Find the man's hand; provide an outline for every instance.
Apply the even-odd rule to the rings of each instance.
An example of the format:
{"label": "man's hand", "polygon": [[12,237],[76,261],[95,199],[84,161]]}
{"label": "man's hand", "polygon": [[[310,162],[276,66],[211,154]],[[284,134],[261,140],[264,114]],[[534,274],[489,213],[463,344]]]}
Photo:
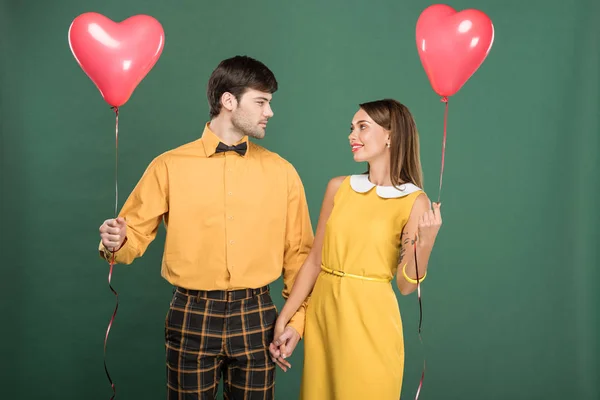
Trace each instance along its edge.
{"label": "man's hand", "polygon": [[287,368],[291,368],[291,364],[285,359],[291,356],[300,339],[300,335],[293,327],[289,326],[282,330],[280,324],[276,324],[274,338],[274,342],[270,344],[269,349],[274,362],[281,367],[283,371],[287,372]]}
{"label": "man's hand", "polygon": [[126,223],[124,218],[120,217],[119,218],[106,220],[99,228],[102,243],[108,250],[112,251],[116,251],[120,249],[126,239],[127,227]]}

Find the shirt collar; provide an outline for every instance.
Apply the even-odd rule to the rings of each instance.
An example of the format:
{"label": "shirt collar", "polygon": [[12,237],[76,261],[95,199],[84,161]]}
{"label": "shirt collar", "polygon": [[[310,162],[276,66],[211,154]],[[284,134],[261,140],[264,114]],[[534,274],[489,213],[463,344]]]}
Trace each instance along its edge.
{"label": "shirt collar", "polygon": [[[217,146],[221,140],[210,128],[210,123],[208,122],[205,126],[201,139],[202,144],[203,144],[206,157],[210,157],[215,154],[215,151]],[[236,145],[244,142],[248,142],[248,136],[244,136],[242,139],[232,145]],[[247,156],[250,149],[250,143],[248,143],[248,148],[246,152],[245,156]]]}
{"label": "shirt collar", "polygon": [[353,190],[359,193],[365,193],[369,191],[374,187],[376,187],[376,192],[380,198],[396,198],[403,197],[415,192],[422,190],[422,189],[411,183],[402,184],[398,187],[390,186],[378,186],[369,181],[368,175],[364,174],[359,175],[352,175],[350,178],[350,185]]}

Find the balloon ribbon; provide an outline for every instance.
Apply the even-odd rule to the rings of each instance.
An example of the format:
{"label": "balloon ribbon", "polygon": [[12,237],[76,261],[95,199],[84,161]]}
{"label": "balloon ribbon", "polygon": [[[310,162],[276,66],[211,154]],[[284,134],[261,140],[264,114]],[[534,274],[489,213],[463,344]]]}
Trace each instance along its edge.
{"label": "balloon ribbon", "polygon": [[[448,99],[445,95],[441,100],[445,104],[443,132],[442,146],[441,163],[438,194],[438,203],[440,203],[443,180],[443,176],[445,161],[445,156],[447,132],[448,106]],[[419,306],[419,316],[418,335],[422,346],[423,346],[423,342],[421,334],[422,330],[423,311],[421,293],[421,285],[418,268],[417,257],[417,242],[415,239],[414,245],[415,264],[417,285],[417,294]],[[424,355],[424,360],[422,372],[418,388],[416,393],[415,400],[418,400],[423,384],[426,367],[426,360]]]}
{"label": "balloon ribbon", "polygon": [[[415,264],[417,287],[417,294],[419,306],[419,320],[418,331],[419,341],[421,342],[421,346],[423,346],[423,341],[421,336],[422,328],[423,313],[421,293],[421,279],[419,276],[417,257],[417,240],[415,240],[413,245],[414,247],[414,252]],[[424,362],[420,380],[418,388],[416,393],[415,400],[418,400],[423,384],[426,367],[426,361],[424,355]]]}
{"label": "balloon ribbon", "polygon": [[438,199],[438,203],[440,202],[441,198],[442,185],[445,160],[445,154],[446,144],[447,130],[448,108],[448,98],[444,96],[441,100],[445,104],[444,121],[443,137],[442,144],[441,165],[439,182]]}
{"label": "balloon ribbon", "polygon": [[[115,263],[115,252],[113,249],[109,264],[108,284],[110,289],[116,298],[116,305],[111,318],[109,322],[104,340],[104,366],[105,372],[111,386],[113,393],[110,399],[113,400],[116,395],[115,385],[111,378],[107,367],[106,358],[106,351],[108,336],[117,312],[119,303],[118,300],[118,294],[111,285],[112,274]],[[119,111],[118,107],[111,107],[115,112],[116,119],[115,134],[115,202],[114,215],[117,219],[118,207],[118,125],[119,125],[118,121]]]}

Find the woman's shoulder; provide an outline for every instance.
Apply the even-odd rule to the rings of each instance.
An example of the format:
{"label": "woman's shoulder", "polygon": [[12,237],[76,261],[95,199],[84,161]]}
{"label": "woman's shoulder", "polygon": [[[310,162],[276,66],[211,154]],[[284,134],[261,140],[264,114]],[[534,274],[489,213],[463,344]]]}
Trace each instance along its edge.
{"label": "woman's shoulder", "polygon": [[327,185],[326,192],[326,196],[331,198],[335,198],[340,188],[343,184],[349,177],[350,176],[337,176],[330,179]]}
{"label": "woman's shoulder", "polygon": [[338,176],[331,178],[328,183],[328,189],[331,188],[337,190],[342,185],[344,181],[350,178],[350,176]]}

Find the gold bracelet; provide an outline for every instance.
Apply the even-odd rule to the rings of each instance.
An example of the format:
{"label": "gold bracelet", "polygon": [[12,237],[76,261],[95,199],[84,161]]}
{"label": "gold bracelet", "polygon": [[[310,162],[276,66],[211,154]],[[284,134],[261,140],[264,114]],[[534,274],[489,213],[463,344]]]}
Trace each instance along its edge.
{"label": "gold bracelet", "polygon": [[419,283],[423,281],[427,275],[427,271],[422,277],[421,276],[418,280],[410,278],[406,273],[405,269],[408,264],[409,263],[405,264],[403,268],[402,267],[402,272],[405,279],[407,281],[410,283],[415,284]]}

